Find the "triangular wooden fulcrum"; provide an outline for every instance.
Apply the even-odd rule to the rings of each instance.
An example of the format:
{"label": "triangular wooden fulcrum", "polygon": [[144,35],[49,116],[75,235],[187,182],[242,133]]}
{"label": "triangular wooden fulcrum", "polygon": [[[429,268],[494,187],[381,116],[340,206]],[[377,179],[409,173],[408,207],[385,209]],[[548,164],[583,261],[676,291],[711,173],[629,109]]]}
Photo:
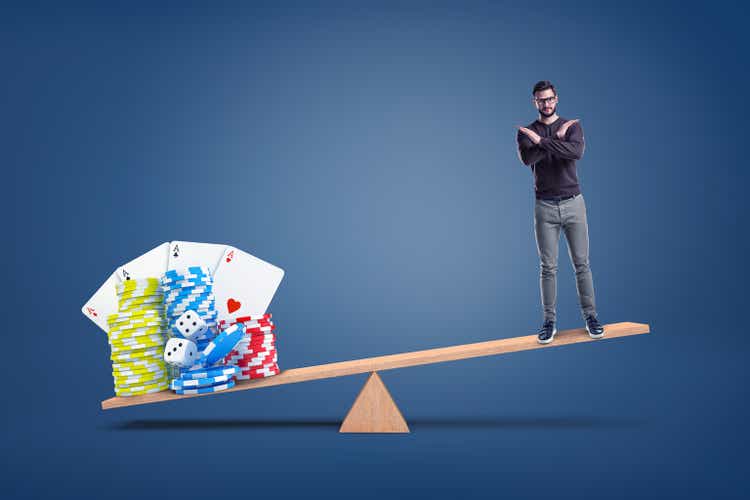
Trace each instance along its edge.
{"label": "triangular wooden fulcrum", "polygon": [[409,428],[402,415],[382,380],[376,372],[372,372],[345,418],[339,430],[340,433],[410,433]]}

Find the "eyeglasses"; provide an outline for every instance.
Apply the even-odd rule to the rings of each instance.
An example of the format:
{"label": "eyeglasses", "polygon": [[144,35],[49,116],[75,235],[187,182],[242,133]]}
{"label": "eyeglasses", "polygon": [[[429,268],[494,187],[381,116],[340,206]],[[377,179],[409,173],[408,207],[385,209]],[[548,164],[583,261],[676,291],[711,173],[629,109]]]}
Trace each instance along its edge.
{"label": "eyeglasses", "polygon": [[554,102],[557,100],[557,96],[551,96],[553,97],[544,98],[540,99],[535,97],[534,101],[539,105],[549,104]]}

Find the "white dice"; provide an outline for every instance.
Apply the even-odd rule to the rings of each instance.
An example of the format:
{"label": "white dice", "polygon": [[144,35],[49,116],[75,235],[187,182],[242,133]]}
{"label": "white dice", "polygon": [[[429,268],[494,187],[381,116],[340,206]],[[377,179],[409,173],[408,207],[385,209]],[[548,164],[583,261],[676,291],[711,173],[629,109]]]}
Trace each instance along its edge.
{"label": "white dice", "polygon": [[181,335],[187,339],[195,339],[201,336],[207,332],[208,326],[198,313],[192,310],[187,310],[174,322],[174,327],[179,333]]}
{"label": "white dice", "polygon": [[193,366],[197,361],[200,354],[195,343],[189,339],[177,338],[170,338],[166,344],[164,352],[164,360],[169,364],[184,368]]}

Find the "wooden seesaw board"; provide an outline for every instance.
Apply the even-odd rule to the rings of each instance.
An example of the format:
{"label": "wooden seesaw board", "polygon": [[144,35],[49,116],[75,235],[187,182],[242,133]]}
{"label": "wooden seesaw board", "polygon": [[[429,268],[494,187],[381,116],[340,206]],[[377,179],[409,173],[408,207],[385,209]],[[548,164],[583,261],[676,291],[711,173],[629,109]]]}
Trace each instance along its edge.
{"label": "wooden seesaw board", "polygon": [[622,322],[604,325],[605,335],[602,339],[591,339],[583,328],[558,331],[553,342],[545,345],[538,343],[536,334],[532,335],[438,348],[283,370],[277,375],[263,379],[238,381],[234,387],[221,392],[197,395],[178,395],[168,389],[158,393],[128,397],[115,397],[102,401],[101,406],[103,410],[198,397],[215,396],[240,391],[287,384],[366,373],[372,373],[351,408],[340,428],[340,432],[409,432],[408,426],[379,376],[376,372],[387,370],[537,349],[546,349],[586,342],[598,342],[624,337],[649,333],[649,324]]}

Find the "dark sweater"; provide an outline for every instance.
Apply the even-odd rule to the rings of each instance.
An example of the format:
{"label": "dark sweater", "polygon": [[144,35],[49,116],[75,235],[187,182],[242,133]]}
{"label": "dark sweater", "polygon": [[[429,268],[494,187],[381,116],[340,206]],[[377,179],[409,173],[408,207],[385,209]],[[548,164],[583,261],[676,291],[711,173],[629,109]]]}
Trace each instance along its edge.
{"label": "dark sweater", "polygon": [[556,121],[548,126],[538,120],[526,127],[538,133],[542,138],[538,145],[533,144],[530,138],[519,130],[517,136],[519,158],[524,164],[530,166],[534,175],[536,199],[575,195],[581,193],[577,176],[576,161],[582,157],[585,147],[583,129],[579,122],[571,125],[568,129],[564,140],[557,139],[556,133],[567,120],[559,116]]}

